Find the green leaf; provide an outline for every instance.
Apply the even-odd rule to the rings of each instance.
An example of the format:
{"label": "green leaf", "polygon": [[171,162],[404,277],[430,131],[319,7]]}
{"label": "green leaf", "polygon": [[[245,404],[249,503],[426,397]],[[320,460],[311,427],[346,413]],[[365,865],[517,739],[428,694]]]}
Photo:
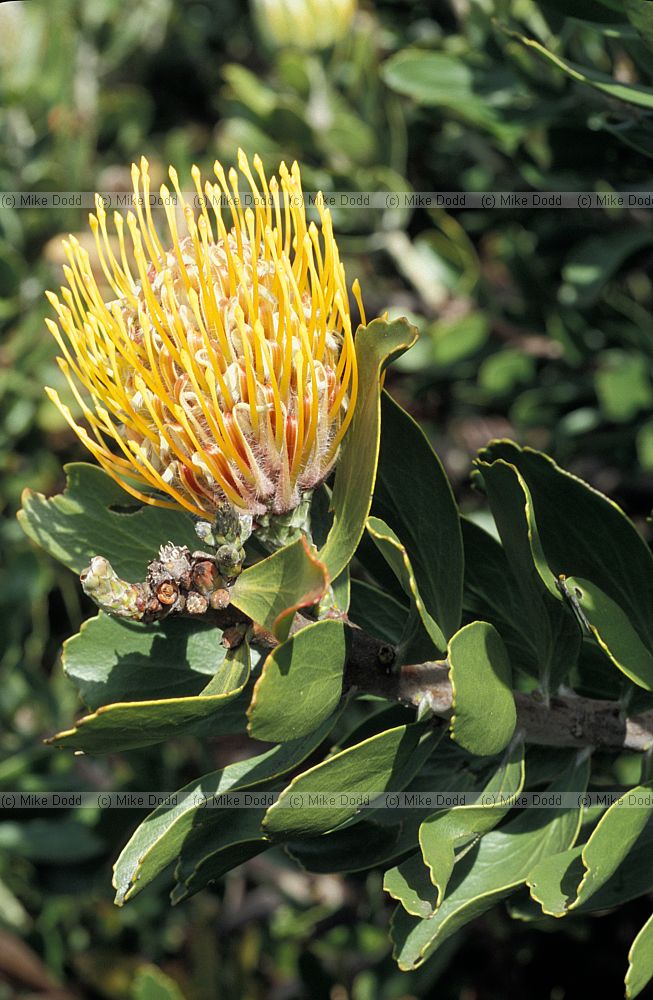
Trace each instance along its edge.
{"label": "green leaf", "polygon": [[473,622],[463,628],[451,639],[448,656],[453,697],[453,713],[450,725],[451,738],[460,746],[477,756],[488,756],[501,752],[512,739],[516,723],[516,710],[511,685],[511,668],[503,641],[494,627],[487,622]]}
{"label": "green leaf", "polygon": [[628,956],[629,964],[625,979],[626,994],[626,1000],[634,1000],[641,992],[653,976],[653,914],[646,922],[640,930],[633,941]]}
{"label": "green leaf", "polygon": [[[539,672],[540,660],[529,622],[528,606],[521,588],[516,583],[504,550],[497,540],[472,521],[461,518],[465,552],[465,569],[464,610],[471,620],[490,620],[502,635],[512,664],[536,676]],[[574,625],[574,634],[578,631]]]}
{"label": "green leaf", "polygon": [[155,809],[139,826],[123,849],[114,867],[114,886],[117,890],[116,901],[119,905],[138,892],[179,856],[185,842],[193,829],[202,822],[205,810],[210,810],[214,803],[219,809],[219,796],[226,793],[263,786],[295,767],[318,747],[329,732],[335,720],[331,719],[307,737],[274,747],[254,757],[234,763],[191,782],[175,793],[170,802]]}
{"label": "green leaf", "polygon": [[[271,844],[262,837],[260,825],[268,806],[257,807],[249,805],[242,808],[208,810],[212,815],[191,830],[183,844],[175,872],[176,884],[171,895],[171,902],[176,905],[215,881],[234,868],[270,848]],[[256,793],[249,793],[252,800],[265,797],[265,791],[258,785]]]}
{"label": "green leaf", "polygon": [[594,376],[595,386],[601,409],[607,420],[618,422],[629,422],[643,410],[650,411],[653,405],[653,387],[650,376],[650,360],[642,354],[620,350],[610,350],[601,353],[599,364]]}
{"label": "green leaf", "polygon": [[359,327],[355,339],[359,381],[355,413],[344,440],[342,452],[337,465],[332,501],[334,516],[333,525],[319,556],[326,566],[331,579],[335,580],[352,559],[364,531],[373,492],[379,452],[381,373],[388,363],[413,345],[417,337],[417,330],[404,319],[388,322],[377,318],[365,327]]}
{"label": "green leaf", "polygon": [[583,66],[565,59],[557,55],[535,40],[526,37],[516,32],[505,29],[506,33],[528,48],[532,50],[562,71],[565,75],[578,82],[596,89],[610,98],[643,108],[653,109],[653,88],[639,84],[631,85],[623,83],[606,74],[588,67]]}
{"label": "green leaf", "polygon": [[381,71],[382,78],[391,89],[425,106],[446,109],[471,124],[488,130],[508,149],[513,148],[523,131],[522,125],[501,117],[498,106],[503,92],[516,82],[510,71],[479,68],[449,54],[416,48],[408,48],[394,54],[383,65]]}
{"label": "green leaf", "polygon": [[248,713],[248,729],[253,738],[273,742],[280,742],[300,738],[315,729],[336,709],[342,694],[343,673],[347,655],[347,639],[344,623],[333,620],[324,620],[306,626],[272,651],[265,661],[260,675],[255,685]]}
{"label": "green leaf", "polygon": [[221,642],[221,632],[214,627],[187,619],[176,618],[150,625],[122,621],[101,613],[83,624],[79,633],[64,643],[62,658],[64,672],[77,687],[83,702],[92,709],[114,701],[152,700],[172,695],[184,697],[198,695],[210,677],[220,669],[227,651]]}
{"label": "green leaf", "polygon": [[421,853],[417,851],[409,857],[394,867],[387,870],[384,876],[383,888],[393,899],[397,900],[408,914],[423,918],[433,916],[437,906],[437,890],[430,878],[428,869],[424,863]]}
{"label": "green leaf", "polygon": [[548,456],[529,448],[522,449],[511,442],[498,441],[478,455],[482,462],[505,461],[516,469],[529,490],[540,546],[540,555],[534,552],[535,565],[550,593],[563,600],[556,583],[561,574],[589,580],[626,612],[644,643],[653,652],[653,555],[633,524],[616,504],[586,483],[562,469]]}
{"label": "green leaf", "polygon": [[573,247],[563,266],[562,275],[565,284],[561,289],[560,295],[565,304],[585,308],[595,304],[607,282],[616,274],[629,257],[651,244],[653,236],[647,229],[632,228],[589,237]]}
{"label": "green leaf", "polygon": [[495,451],[491,448],[480,452],[474,466],[481,471],[483,483],[511,571],[510,584],[520,594],[522,626],[528,630],[539,670],[541,687],[546,694],[555,692],[576,662],[580,651],[581,637],[577,624],[561,604],[554,579],[542,551],[532,498],[527,484],[515,466],[501,460],[492,461]]}
{"label": "green leaf", "polygon": [[401,824],[383,825],[370,820],[364,820],[359,823],[325,835],[291,842],[285,846],[287,853],[307,871],[313,873],[332,874],[338,872],[352,872],[363,871],[381,865],[396,854],[401,832]]}
{"label": "green leaf", "polygon": [[64,493],[49,499],[40,494],[25,489],[18,518],[27,536],[55,558],[77,573],[81,572],[96,554],[108,559],[119,576],[132,582],[144,579],[148,563],[157,556],[159,547],[169,541],[196,549],[198,541],[190,516],[185,513],[140,504],[128,495],[99,467],[83,463],[65,465],[67,483]]}
{"label": "green leaf", "polygon": [[441,733],[422,723],[414,723],[393,728],[339,752],[293,779],[268,812],[263,823],[264,832],[272,839],[315,836],[333,830],[359,814],[361,803],[369,803],[382,793],[402,790],[408,784],[441,737]]}
{"label": "green leaf", "polygon": [[481,794],[481,806],[460,806],[437,813],[422,824],[419,835],[420,846],[424,863],[429,869],[431,882],[437,891],[437,906],[441,905],[455,862],[455,850],[465,846],[475,839],[488,833],[506,816],[515,797],[521,792],[524,782],[524,747],[522,739],[516,739],[510,747],[502,764],[492,776]]}
{"label": "green leaf", "polygon": [[[540,903],[544,912],[558,917],[585,904],[615,874],[638,840],[652,817],[651,786],[636,786],[609,807],[601,818],[587,841],[580,850],[566,852],[545,860],[530,872],[527,880],[533,899]],[[630,803],[629,795],[636,801],[641,794],[649,804],[640,806]]]}
{"label": "green leaf", "polygon": [[391,528],[404,546],[413,569],[416,584],[426,609],[438,625],[445,638],[449,639],[459,627],[461,618],[464,558],[460,520],[450,484],[439,460],[421,429],[385,392],[382,399],[382,430],[378,470],[372,511]]}
{"label": "green leaf", "polygon": [[462,60],[446,54],[418,49],[404,49],[387,60],[382,69],[382,75],[387,85],[397,92],[409,97],[419,103],[429,106],[455,106],[469,99],[473,84],[473,72]]}
{"label": "green leaf", "polygon": [[278,639],[284,640],[288,635],[295,612],[301,608],[316,604],[326,592],[329,582],[326,568],[304,536],[243,571],[237,579],[231,594],[232,603],[261,626],[273,630]]}
{"label": "green leaf", "polygon": [[522,789],[524,778],[524,750],[522,741],[515,741],[499,768],[494,771],[481,795],[481,806],[459,806],[438,811],[424,820],[419,827],[419,842],[421,850],[395,867],[387,871],[384,878],[384,889],[394,898],[398,900],[409,914],[424,917],[432,916],[441,902],[455,863],[455,848],[461,848],[489,831],[508,813],[510,805],[496,805],[497,796],[502,796],[502,802],[508,802]]}
{"label": "green leaf", "polygon": [[421,623],[431,643],[427,643],[422,659],[426,659],[430,653],[437,652],[444,656],[447,643],[439,623],[434,620],[426,608],[418,587],[414,571],[405,546],[401,543],[394,531],[378,517],[368,517],[367,530],[379,550],[394,573],[418,614]]}
{"label": "green leaf", "polygon": [[184,996],[176,982],[155,966],[146,966],[139,969],[134,979],[133,988],[131,996],[132,1000],[184,1000]]}
{"label": "green leaf", "polygon": [[[433,917],[423,920],[410,915],[400,906],[395,912],[392,925],[392,935],[395,942],[395,955],[402,970],[416,969],[433,954],[444,941],[475,917],[479,916],[523,884],[537,859],[562,850],[573,844],[579,829],[581,813],[578,809],[555,808],[526,809],[513,820],[498,830],[489,833],[456,864],[449,892]],[[585,761],[573,761],[550,788],[551,792],[576,792],[586,787],[590,765]]]}
{"label": "green leaf", "polygon": [[596,586],[588,581],[580,578],[567,577],[563,586],[583,613],[590,630],[599,645],[614,665],[639,686],[649,691],[653,691],[653,656],[642,642],[625,612]]}
{"label": "green leaf", "polygon": [[351,585],[351,601],[349,615],[351,621],[377,638],[393,645],[397,644],[403,634],[408,615],[407,608],[384,591],[368,583],[354,579]]}
{"label": "green leaf", "polygon": [[[653,891],[653,871],[650,864],[651,853],[653,849],[653,815],[649,819],[641,834],[612,876],[585,901],[580,903],[575,910],[579,913],[590,913],[612,908]],[[650,799],[650,790],[646,796]]]}
{"label": "green leaf", "polygon": [[653,49],[653,9],[650,4],[649,0],[623,0],[624,8],[627,17],[630,22],[635,28],[648,49]]}
{"label": "green leaf", "polygon": [[104,844],[95,831],[75,818],[65,816],[54,819],[38,818],[19,823],[11,821],[0,823],[0,851],[8,852],[9,856],[26,858],[33,862],[51,865],[74,865],[96,857],[104,851]]}
{"label": "green leaf", "polygon": [[[117,752],[150,745],[180,736],[197,735],[218,735],[241,731],[246,725],[245,711],[249,701],[249,692],[245,693],[250,671],[250,656],[248,643],[243,641],[240,646],[226,654],[223,665],[198,696],[129,702],[120,702],[102,706],[92,714],[80,718],[72,729],[58,733],[46,742],[59,746],[92,753]],[[222,670],[227,670],[233,686],[229,692],[223,691]]]}

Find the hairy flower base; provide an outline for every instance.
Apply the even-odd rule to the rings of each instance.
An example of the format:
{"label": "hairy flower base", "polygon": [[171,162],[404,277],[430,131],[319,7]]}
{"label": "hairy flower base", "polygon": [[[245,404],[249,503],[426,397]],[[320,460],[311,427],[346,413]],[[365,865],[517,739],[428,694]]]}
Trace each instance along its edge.
{"label": "hairy flower base", "polygon": [[[89,255],[72,236],[64,245],[70,266],[64,269],[69,286],[49,296],[60,322],[47,321],[63,352],[59,362],[91,431],[79,425],[53,389],[48,393],[100,464],[132,494],[151,504],[184,507],[196,515],[212,514],[226,499],[238,510],[259,517],[291,511],[330,471],[353,412],[358,382],[346,283],[328,211],[318,202],[320,228],[306,220],[299,168],[280,166],[279,179],[266,180],[259,158],[253,159],[257,182],[242,151],[238,162],[257,207],[243,209],[235,169],[227,177],[219,163],[214,166],[218,184],[206,183],[200,217],[185,203],[173,168],[169,172],[183,211],[185,233],[181,234],[168,189],[160,188],[168,220],[170,250],[160,241],[151,215],[148,164],[132,167],[136,212],[126,216],[132,246],[128,252],[123,217],[114,215],[117,238],[109,236],[102,202],[90,219],[102,268],[117,298],[105,303],[92,275]],[[199,196],[203,193],[198,170],[192,172]]]}

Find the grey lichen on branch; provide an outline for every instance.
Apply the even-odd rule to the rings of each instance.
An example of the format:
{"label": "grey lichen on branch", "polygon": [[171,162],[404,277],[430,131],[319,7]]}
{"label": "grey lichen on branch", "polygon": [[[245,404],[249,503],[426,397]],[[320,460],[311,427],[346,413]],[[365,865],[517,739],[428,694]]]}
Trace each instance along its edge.
{"label": "grey lichen on branch", "polygon": [[144,581],[133,583],[122,580],[105,557],[95,555],[80,577],[84,592],[106,613],[129,620],[152,622],[175,615],[201,616],[226,609],[230,602],[230,589],[241,571],[245,558],[244,544],[252,531],[252,516],[238,513],[229,503],[217,508],[213,523],[200,520],[195,525],[196,534],[212,551],[190,551],[187,546],[179,546],[170,542],[160,547],[158,558],[150,561]]}
{"label": "grey lichen on branch", "polygon": [[226,608],[230,602],[230,588],[234,578],[222,577],[215,555],[201,551],[192,552],[185,546],[177,546],[169,543],[161,547],[158,559],[150,561],[145,581],[133,583],[121,580],[109,561],[100,556],[95,556],[80,577],[84,592],[104,611],[110,615],[134,621],[153,622],[175,615],[202,616],[211,610],[218,611]]}

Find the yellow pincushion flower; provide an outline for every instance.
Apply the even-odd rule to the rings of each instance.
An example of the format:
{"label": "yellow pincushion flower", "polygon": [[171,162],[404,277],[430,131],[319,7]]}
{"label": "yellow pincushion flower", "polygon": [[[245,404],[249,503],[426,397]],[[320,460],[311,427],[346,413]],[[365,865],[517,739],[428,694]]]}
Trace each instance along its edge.
{"label": "yellow pincushion flower", "polygon": [[198,168],[192,170],[198,214],[183,197],[175,169],[169,168],[177,199],[161,186],[169,233],[160,239],[152,218],[148,161],[132,166],[135,210],[124,218],[114,213],[115,236],[110,236],[102,201],[96,198],[96,215],[90,215],[100,264],[116,298],[106,303],[93,276],[89,254],[72,235],[63,245],[69,262],[60,296],[47,293],[60,322],[46,321],[62,352],[59,362],[89,427],[80,426],[52,388],[46,391],[100,465],[130,493],[147,504],[184,508],[198,516],[210,515],[228,499],[237,511],[258,517],[289,512],[328,475],[353,414],[357,387],[357,370],[344,268],[340,261],[329,212],[318,197],[319,226],[307,222],[299,168],[280,165],[278,178],[266,179],[259,157],[253,159],[254,174],[241,150],[238,161],[253,207],[244,207],[237,172],[215,164],[216,183],[202,185]]}

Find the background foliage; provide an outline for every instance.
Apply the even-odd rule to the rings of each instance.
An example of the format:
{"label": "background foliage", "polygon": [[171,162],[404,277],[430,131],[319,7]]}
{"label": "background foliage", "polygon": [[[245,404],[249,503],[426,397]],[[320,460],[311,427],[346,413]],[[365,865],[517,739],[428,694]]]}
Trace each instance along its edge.
{"label": "background foliage", "polygon": [[[436,4],[381,0],[363,5],[347,35],[324,53],[271,45],[242,4],[152,0],[135,6],[117,0],[30,1],[0,7],[0,184],[3,190],[126,190],[129,161],[145,151],[161,179],[170,161],[184,174],[194,161],[206,169],[216,156],[230,163],[239,144],[274,168],[281,157],[301,160],[305,187],[329,190],[644,190],[649,184],[653,140],[652,17],[644,0],[587,2],[466,0]],[[368,314],[408,315],[421,331],[420,343],[393,367],[387,387],[429,432],[465,511],[487,526],[487,507],[469,485],[471,459],[494,436],[537,447],[620,502],[646,535],[653,466],[651,226],[647,210],[611,208],[601,211],[499,209],[448,213],[441,210],[338,212],[334,220],[350,276],[360,276]],[[587,915],[571,925],[550,921],[539,936],[528,922],[509,924],[501,908],[456,936],[420,971],[400,975],[389,958],[379,873],[301,876],[279,849],[255,859],[216,888],[171,911],[163,884],[116,911],[108,893],[110,863],[140,817],[131,812],[76,816],[8,812],[0,824],[0,886],[3,932],[17,955],[24,988],[47,990],[46,973],[87,996],[148,998],[158,974],[143,967],[155,962],[190,996],[337,996],[397,998],[437,991],[445,996],[516,997],[539,988],[546,997],[576,996],[591,983],[620,990],[626,949],[649,912],[641,899],[600,921]],[[236,761],[246,752],[243,739],[179,740],[108,757],[76,758],[41,746],[41,737],[65,728],[78,709],[76,693],[60,670],[58,647],[89,613],[73,575],[32,547],[13,518],[25,485],[49,495],[63,488],[62,463],[82,456],[41,389],[54,379],[53,347],[43,328],[43,289],[58,282],[60,233],[85,229],[84,212],[22,209],[0,206],[0,467],[2,475],[0,686],[1,788],[177,788],[198,774]],[[631,760],[606,763],[607,780],[637,781]]]}

